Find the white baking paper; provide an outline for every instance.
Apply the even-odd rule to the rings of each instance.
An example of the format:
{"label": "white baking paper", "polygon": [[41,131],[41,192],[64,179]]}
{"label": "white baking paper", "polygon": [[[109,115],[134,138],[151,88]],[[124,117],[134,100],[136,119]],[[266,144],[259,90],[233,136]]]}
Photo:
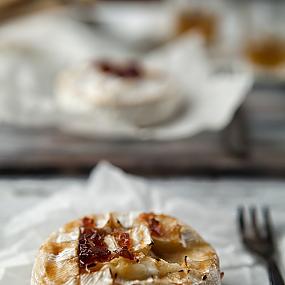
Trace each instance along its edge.
{"label": "white baking paper", "polygon": [[[253,81],[250,73],[235,66],[223,66],[218,69],[210,63],[207,57],[203,43],[199,36],[187,35],[149,53],[141,54],[136,51],[105,35],[103,30],[90,28],[71,17],[67,12],[51,12],[44,14],[22,19],[11,24],[7,24],[0,28],[0,81],[1,85],[0,96],[0,122],[28,127],[45,126],[59,127],[62,131],[96,138],[100,137],[115,139],[123,138],[165,140],[185,138],[205,130],[221,130],[230,122],[236,110],[244,100],[252,85]],[[64,68],[89,59],[102,58],[125,57],[131,58],[138,57],[148,65],[157,66],[165,72],[170,73],[185,96],[186,104],[185,112],[174,120],[152,128],[139,128],[121,121],[103,118],[95,114],[77,117],[72,114],[64,114],[59,111],[55,103],[55,84],[58,73]]]}
{"label": "white baking paper", "polygon": [[208,241],[215,247],[220,257],[222,269],[225,273],[224,285],[264,285],[269,284],[265,270],[257,261],[244,250],[240,242],[237,230],[235,217],[237,205],[267,204],[273,207],[273,216],[280,242],[281,247],[284,248],[284,216],[284,209],[282,202],[285,196],[280,186],[277,196],[272,195],[269,185],[264,182],[260,182],[260,189],[250,189],[250,183],[245,183],[240,188],[241,183],[229,183],[227,188],[225,182],[221,188],[218,182],[213,183],[211,191],[201,182],[192,181],[190,189],[182,188],[175,190],[175,181],[160,183],[149,183],[149,180],[128,175],[121,170],[103,161],[95,168],[86,184],[75,183],[73,187],[68,188],[23,212],[15,213],[14,217],[6,222],[0,233],[0,285],[28,285],[35,254],[40,245],[48,236],[52,232],[65,223],[86,214],[110,211],[150,211],[161,212],[172,215],[193,226]]}

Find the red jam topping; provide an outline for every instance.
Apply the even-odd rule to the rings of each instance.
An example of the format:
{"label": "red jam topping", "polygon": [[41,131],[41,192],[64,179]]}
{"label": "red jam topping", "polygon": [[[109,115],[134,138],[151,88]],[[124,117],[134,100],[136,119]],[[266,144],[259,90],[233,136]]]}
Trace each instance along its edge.
{"label": "red jam topping", "polygon": [[148,214],[143,214],[142,213],[141,218],[147,222],[148,226],[152,236],[161,237],[163,235],[163,231],[161,223],[156,219],[154,214],[150,213]]}
{"label": "red jam topping", "polygon": [[[95,267],[97,263],[102,263],[107,262],[111,260],[120,256],[134,261],[134,255],[131,251],[131,240],[129,234],[124,232],[120,229],[114,228],[115,229],[110,228],[102,229],[96,228],[96,226],[93,219],[85,217],[82,221],[82,225],[80,228],[79,244],[78,247],[79,265],[81,270],[90,270],[90,268]],[[112,235],[115,239],[119,247],[119,249],[112,253],[108,248],[108,247],[104,240],[107,235]]]}
{"label": "red jam topping", "polygon": [[88,217],[84,217],[82,220],[82,223],[84,228],[88,228],[91,227],[91,228],[95,226],[95,222],[93,218]]}
{"label": "red jam topping", "polygon": [[142,68],[135,62],[130,62],[123,65],[124,64],[117,64],[110,62],[106,60],[102,60],[95,63],[96,66],[101,72],[115,76],[128,79],[136,79],[142,77],[143,73]]}

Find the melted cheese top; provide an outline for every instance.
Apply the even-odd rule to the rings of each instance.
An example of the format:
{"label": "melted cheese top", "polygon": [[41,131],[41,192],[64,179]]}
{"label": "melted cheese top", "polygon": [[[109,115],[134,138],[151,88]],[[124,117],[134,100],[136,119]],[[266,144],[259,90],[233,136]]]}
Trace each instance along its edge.
{"label": "melted cheese top", "polygon": [[36,259],[32,275],[32,285],[50,284],[57,285],[83,285],[142,284],[207,284],[216,285],[220,284],[220,275],[218,258],[214,250],[190,227],[181,223],[176,219],[169,216],[150,213],[109,213],[105,215],[92,215],[76,221],[69,223],[51,235],[47,241],[43,244]]}

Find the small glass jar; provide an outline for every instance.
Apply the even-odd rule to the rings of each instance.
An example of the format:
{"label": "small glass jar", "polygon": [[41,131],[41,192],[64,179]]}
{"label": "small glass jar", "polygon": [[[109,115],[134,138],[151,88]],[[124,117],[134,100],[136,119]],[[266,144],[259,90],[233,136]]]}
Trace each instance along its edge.
{"label": "small glass jar", "polygon": [[285,6],[284,1],[276,1],[254,0],[247,3],[244,3],[243,14],[241,15],[244,27],[244,35],[243,39],[242,52],[247,61],[256,68],[266,70],[274,70],[285,66]]}
{"label": "small glass jar", "polygon": [[208,46],[214,44],[218,37],[219,31],[219,13],[221,12],[219,8],[221,4],[222,0],[214,0],[210,1],[204,0],[182,0],[176,2],[176,34],[180,35],[187,32],[191,33],[192,32],[200,35],[205,41]]}

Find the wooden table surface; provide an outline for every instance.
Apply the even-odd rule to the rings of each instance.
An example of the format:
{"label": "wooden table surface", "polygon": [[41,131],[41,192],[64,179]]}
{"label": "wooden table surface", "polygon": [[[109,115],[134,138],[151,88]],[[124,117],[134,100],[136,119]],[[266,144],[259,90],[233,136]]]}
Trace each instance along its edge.
{"label": "wooden table surface", "polygon": [[13,127],[0,127],[0,174],[22,174],[26,173],[37,174],[55,173],[76,174],[86,173],[101,160],[106,160],[130,172],[145,175],[186,175],[190,174],[201,175],[252,175],[285,176],[285,90],[284,86],[276,88],[256,86],[236,115],[231,125],[221,132],[205,132],[188,139],[176,141],[162,142],[139,142],[129,141],[119,142],[89,139],[71,136],[54,129],[35,130],[31,129],[21,129]]}

